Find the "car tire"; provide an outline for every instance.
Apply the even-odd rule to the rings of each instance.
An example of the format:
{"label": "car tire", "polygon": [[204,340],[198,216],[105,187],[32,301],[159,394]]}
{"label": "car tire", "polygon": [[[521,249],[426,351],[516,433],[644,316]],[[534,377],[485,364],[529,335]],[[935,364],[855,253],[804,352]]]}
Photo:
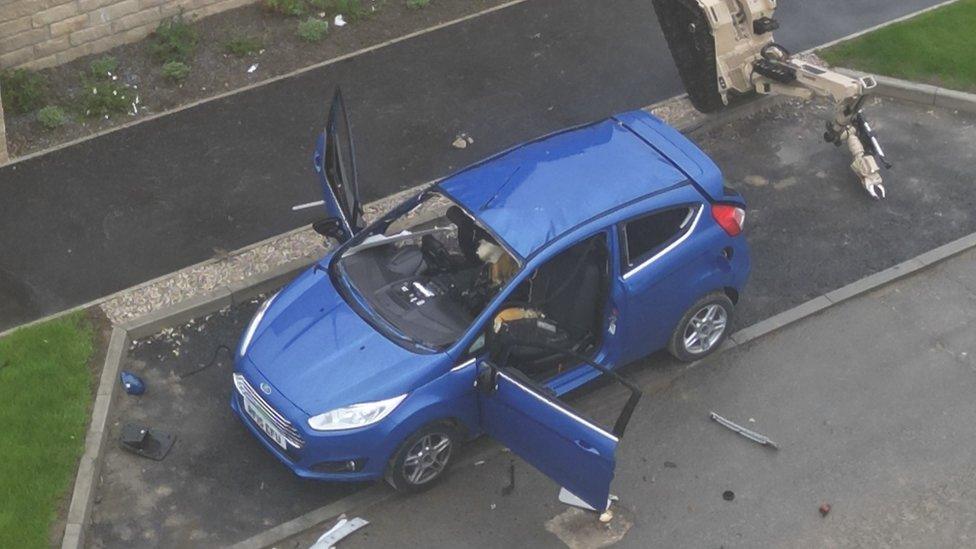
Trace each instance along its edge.
{"label": "car tire", "polygon": [[[405,493],[418,493],[428,490],[444,477],[456,457],[462,442],[461,431],[448,421],[439,421],[427,425],[415,432],[402,443],[388,464],[385,476],[386,481],[397,491]],[[444,444],[440,450],[435,449]]]}
{"label": "car tire", "polygon": [[715,292],[701,298],[685,312],[675,329],[669,341],[668,350],[677,359],[684,362],[692,362],[708,356],[720,347],[728,335],[732,323],[734,306],[728,296],[720,292]]}

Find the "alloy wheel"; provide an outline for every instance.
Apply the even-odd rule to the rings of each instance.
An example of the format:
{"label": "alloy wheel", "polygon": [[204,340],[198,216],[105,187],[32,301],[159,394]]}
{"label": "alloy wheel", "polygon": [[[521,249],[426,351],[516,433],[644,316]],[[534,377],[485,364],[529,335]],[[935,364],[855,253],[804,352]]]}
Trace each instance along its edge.
{"label": "alloy wheel", "polygon": [[446,467],[450,459],[452,448],[451,438],[445,433],[435,433],[426,434],[410,447],[403,463],[403,476],[410,484],[421,485],[431,481],[438,476]]}
{"label": "alloy wheel", "polygon": [[716,343],[720,340],[726,329],[729,315],[723,306],[716,304],[710,304],[702,308],[692,316],[686,327],[683,336],[683,343],[685,350],[689,353],[696,355],[704,354],[713,348]]}

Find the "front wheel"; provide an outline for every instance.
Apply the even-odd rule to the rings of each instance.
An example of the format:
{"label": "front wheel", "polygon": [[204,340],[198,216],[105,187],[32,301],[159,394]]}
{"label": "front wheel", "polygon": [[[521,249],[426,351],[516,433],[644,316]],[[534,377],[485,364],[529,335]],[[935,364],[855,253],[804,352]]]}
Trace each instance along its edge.
{"label": "front wheel", "polygon": [[731,323],[734,306],[729,298],[723,293],[712,293],[702,298],[686,311],[672,335],[668,347],[669,352],[676,358],[685,362],[691,362],[703,358],[718,349],[726,337]]}
{"label": "front wheel", "polygon": [[461,440],[459,431],[448,422],[436,422],[423,427],[404,441],[388,465],[385,477],[388,483],[400,492],[415,493],[427,490],[442,478],[454,459],[460,446]]}

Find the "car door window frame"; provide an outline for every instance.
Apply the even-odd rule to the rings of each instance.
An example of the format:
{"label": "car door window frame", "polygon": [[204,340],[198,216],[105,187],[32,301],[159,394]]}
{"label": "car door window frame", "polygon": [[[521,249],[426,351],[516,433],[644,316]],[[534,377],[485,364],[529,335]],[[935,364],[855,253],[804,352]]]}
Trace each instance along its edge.
{"label": "car door window frame", "polygon": [[[648,267],[682,244],[695,230],[705,210],[704,204],[699,202],[694,202],[663,208],[633,217],[617,224],[618,240],[618,247],[620,255],[621,278],[625,280]],[[688,208],[688,213],[680,225],[678,230],[669,238],[654,248],[638,257],[639,263],[632,265],[627,237],[627,225],[635,221],[673,210],[678,210]]]}

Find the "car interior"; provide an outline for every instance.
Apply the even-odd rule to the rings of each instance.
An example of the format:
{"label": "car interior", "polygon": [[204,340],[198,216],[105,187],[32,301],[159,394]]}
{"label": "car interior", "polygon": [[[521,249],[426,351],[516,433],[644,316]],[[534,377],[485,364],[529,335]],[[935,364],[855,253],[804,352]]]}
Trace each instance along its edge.
{"label": "car interior", "polygon": [[609,278],[608,252],[606,234],[600,233],[571,247],[551,259],[522,282],[500,309],[494,320],[492,331],[496,334],[505,332],[510,342],[509,363],[534,381],[543,381],[577,364],[560,351],[566,351],[588,356],[598,348],[600,342]]}
{"label": "car interior", "polygon": [[403,336],[426,347],[441,349],[453,343],[467,330],[474,319],[520,268],[518,261],[469,215],[446,196],[430,191],[418,204],[401,215],[380,224],[359,237],[337,262],[344,277],[378,315]]}

